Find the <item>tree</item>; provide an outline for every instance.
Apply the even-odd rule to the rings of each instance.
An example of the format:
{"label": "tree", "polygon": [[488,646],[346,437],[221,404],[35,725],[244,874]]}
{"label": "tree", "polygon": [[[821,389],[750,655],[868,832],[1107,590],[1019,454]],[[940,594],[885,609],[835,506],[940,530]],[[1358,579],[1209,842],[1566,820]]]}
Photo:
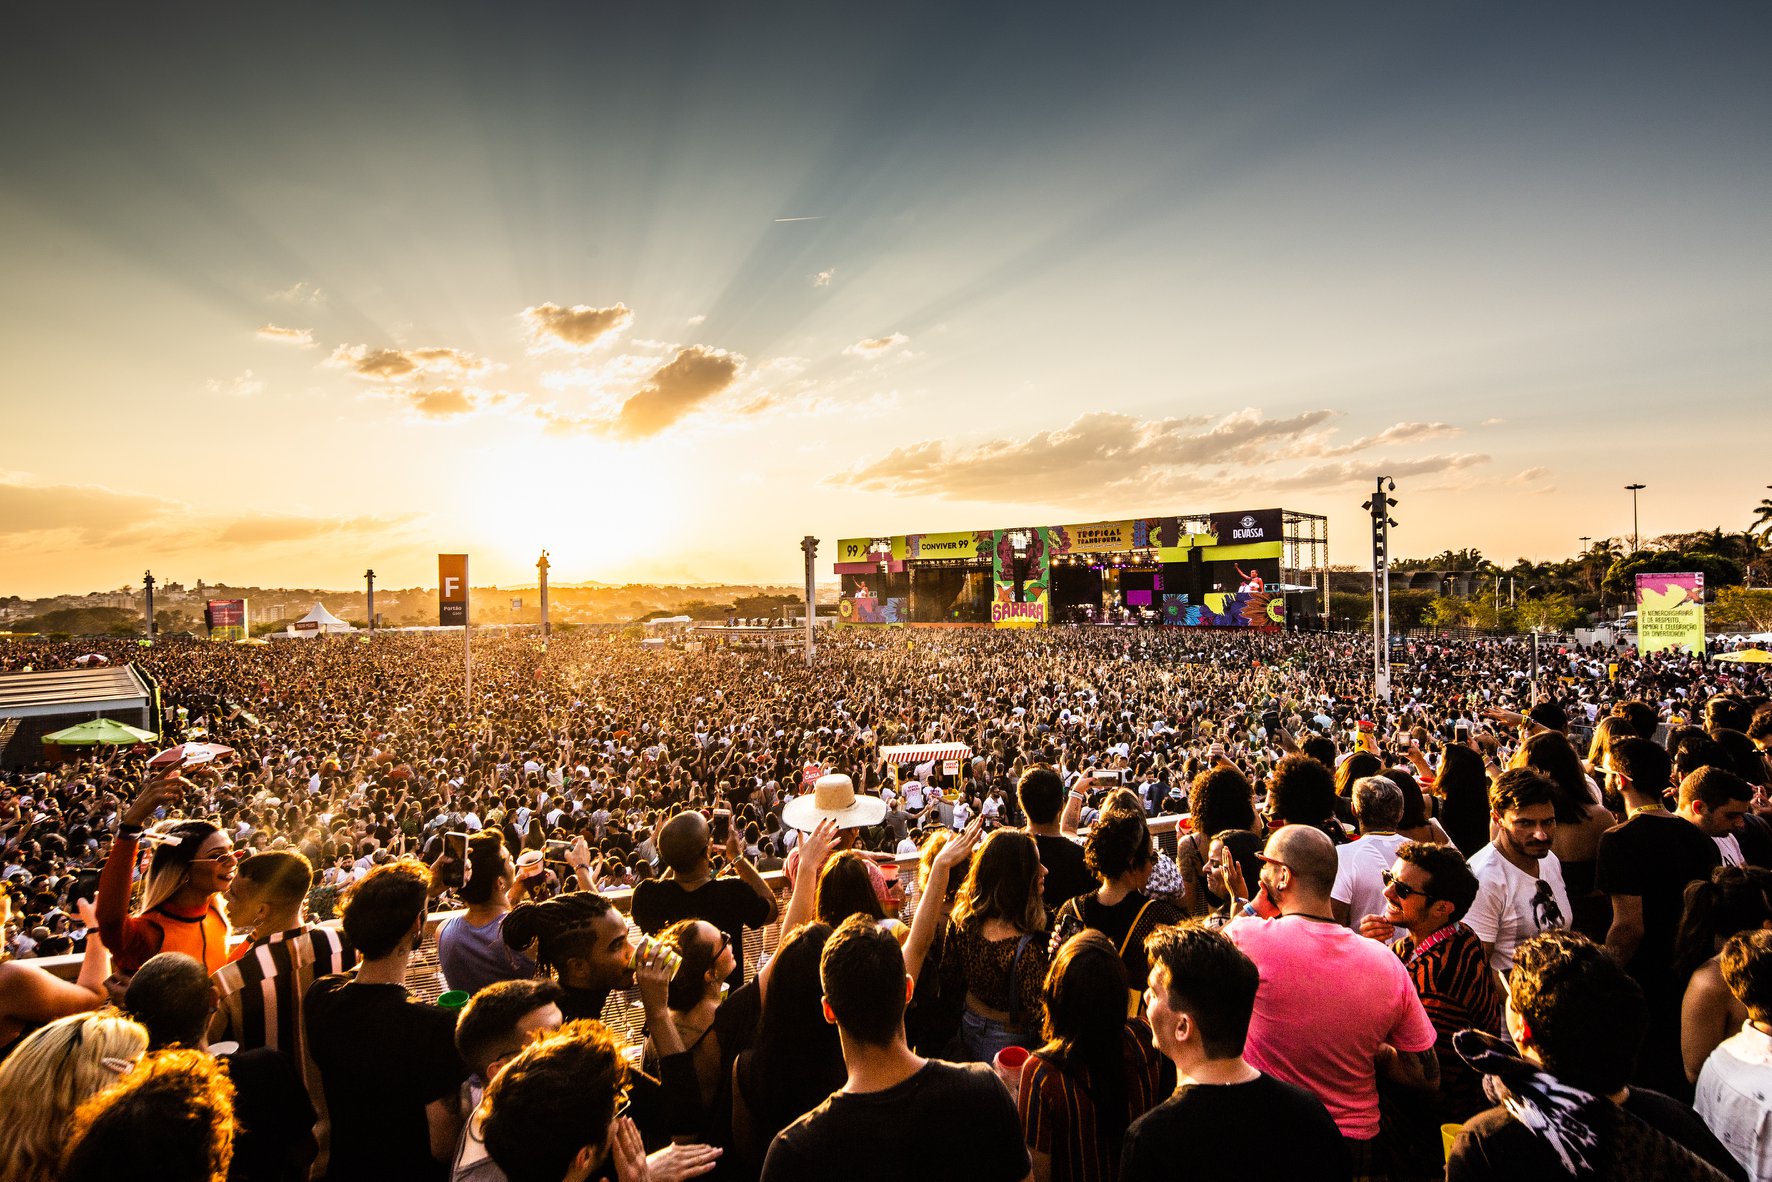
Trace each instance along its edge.
{"label": "tree", "polygon": [[1772,631],[1772,590],[1725,587],[1717,591],[1714,603],[1707,608],[1707,621],[1725,628],[1755,631]]}
{"label": "tree", "polygon": [[1762,499],[1753,511],[1754,523],[1748,532],[1757,535],[1772,543],[1772,499]]}
{"label": "tree", "polygon": [[1516,606],[1514,613],[1516,626],[1523,629],[1542,628],[1554,631],[1565,631],[1579,625],[1587,615],[1569,595],[1553,594],[1523,601]]}
{"label": "tree", "polygon": [[1614,562],[1604,578],[1603,589],[1609,595],[1627,598],[1634,595],[1636,574],[1702,572],[1707,586],[1714,590],[1742,583],[1743,567],[1738,562],[1714,553],[1663,551],[1640,551]]}

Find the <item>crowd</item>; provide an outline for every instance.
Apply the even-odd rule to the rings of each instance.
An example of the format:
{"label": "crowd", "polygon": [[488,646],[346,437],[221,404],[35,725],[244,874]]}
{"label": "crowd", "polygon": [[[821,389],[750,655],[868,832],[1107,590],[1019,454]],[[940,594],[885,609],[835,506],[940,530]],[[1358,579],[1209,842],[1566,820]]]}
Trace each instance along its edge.
{"label": "crowd", "polygon": [[[168,1178],[727,1178],[872,1177],[1772,1178],[1771,682],[1754,666],[1495,640],[1412,643],[1394,668],[1390,704],[1372,702],[1368,649],[1354,637],[1091,627],[1037,631],[843,632],[808,667],[797,654],[650,651],[615,633],[475,638],[473,697],[463,700],[459,643],[401,634],[249,647],[173,641],[143,649],[18,641],[0,650],[0,670],[65,668],[87,650],[134,662],[159,685],[169,734],[227,746],[225,758],[148,775],[140,751],[104,750],[6,773],[1,789],[0,1180],[71,1178],[122,1168]],[[431,928],[446,993],[432,1003],[408,986]],[[965,743],[967,758],[883,762],[886,745]],[[47,973],[30,962],[65,953],[79,968]]]}

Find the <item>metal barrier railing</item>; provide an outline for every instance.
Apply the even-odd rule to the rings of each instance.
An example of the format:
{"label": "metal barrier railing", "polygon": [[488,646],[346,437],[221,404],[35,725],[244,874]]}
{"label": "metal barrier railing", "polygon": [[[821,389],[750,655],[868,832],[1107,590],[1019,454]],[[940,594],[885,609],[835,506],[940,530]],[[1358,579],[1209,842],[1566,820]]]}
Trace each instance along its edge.
{"label": "metal barrier railing", "polygon": [[[437,931],[442,923],[464,913],[460,910],[433,912],[427,918],[423,942],[409,964],[406,982],[409,991],[425,1000],[435,1000],[446,988],[437,958]],[[604,1010],[603,1021],[629,1041],[640,1040],[645,1019],[636,994],[630,990],[612,994]],[[779,917],[765,928],[745,930],[742,966],[746,981],[752,979],[763,956],[772,956],[783,939]],[[896,857],[904,899],[898,917],[907,923],[913,920],[918,902],[918,858],[912,854]],[[1149,824],[1160,851],[1173,858],[1184,816],[1151,817]],[[30,962],[70,981],[78,977],[81,956],[38,958]],[[783,871],[766,871],[762,876],[775,892],[784,913],[791,885]],[[630,914],[632,889],[621,889],[605,895],[624,916]],[[335,919],[317,925],[338,928],[341,922]],[[630,929],[638,933],[629,917]]]}

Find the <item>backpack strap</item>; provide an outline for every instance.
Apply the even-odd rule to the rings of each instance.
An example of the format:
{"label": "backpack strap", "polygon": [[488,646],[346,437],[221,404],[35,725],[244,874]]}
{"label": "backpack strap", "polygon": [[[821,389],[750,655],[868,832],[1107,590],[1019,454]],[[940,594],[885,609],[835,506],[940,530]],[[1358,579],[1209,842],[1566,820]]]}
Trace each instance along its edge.
{"label": "backpack strap", "polygon": [[1018,939],[1012,961],[1009,984],[1010,990],[1010,999],[1009,1012],[1011,1025],[1018,1028],[1022,1025],[1019,1014],[1020,994],[1020,965],[1025,951],[1034,938],[1034,934],[1024,934]]}
{"label": "backpack strap", "polygon": [[1119,949],[1120,956],[1124,959],[1135,935],[1143,916],[1151,905],[1155,902],[1155,898],[1148,898],[1135,916]]}

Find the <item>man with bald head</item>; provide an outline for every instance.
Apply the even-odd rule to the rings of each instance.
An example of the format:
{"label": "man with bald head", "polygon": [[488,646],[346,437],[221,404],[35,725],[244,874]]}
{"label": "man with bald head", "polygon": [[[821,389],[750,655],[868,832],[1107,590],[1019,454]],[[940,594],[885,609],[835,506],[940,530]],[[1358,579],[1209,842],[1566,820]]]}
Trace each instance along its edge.
{"label": "man with bald head", "polygon": [[762,928],[775,919],[778,901],[768,884],[744,855],[743,841],[737,825],[729,825],[729,835],[723,851],[727,869],[734,871],[734,877],[716,876],[713,864],[714,846],[708,821],[700,811],[688,810],[671,817],[659,830],[657,843],[663,876],[638,883],[632,893],[631,916],[645,933],[655,934],[679,920],[694,919],[710,922],[724,933],[735,953],[736,965],[727,983],[736,990],[744,981],[743,928]]}
{"label": "man with bald head", "polygon": [[[1291,824],[1275,831],[1267,842],[1254,895],[1224,931],[1258,967],[1260,977],[1245,1053],[1248,1064],[1277,1078],[1307,1088],[1324,1102],[1348,1146],[1356,1177],[1384,1176],[1387,1159],[1378,1143],[1379,1109],[1376,1076],[1428,1089],[1437,1087],[1436,1033],[1402,961],[1383,944],[1360,935],[1335,920],[1331,897],[1338,867],[1336,848],[1322,830]],[[1220,869],[1238,896],[1241,877],[1234,860]]]}

